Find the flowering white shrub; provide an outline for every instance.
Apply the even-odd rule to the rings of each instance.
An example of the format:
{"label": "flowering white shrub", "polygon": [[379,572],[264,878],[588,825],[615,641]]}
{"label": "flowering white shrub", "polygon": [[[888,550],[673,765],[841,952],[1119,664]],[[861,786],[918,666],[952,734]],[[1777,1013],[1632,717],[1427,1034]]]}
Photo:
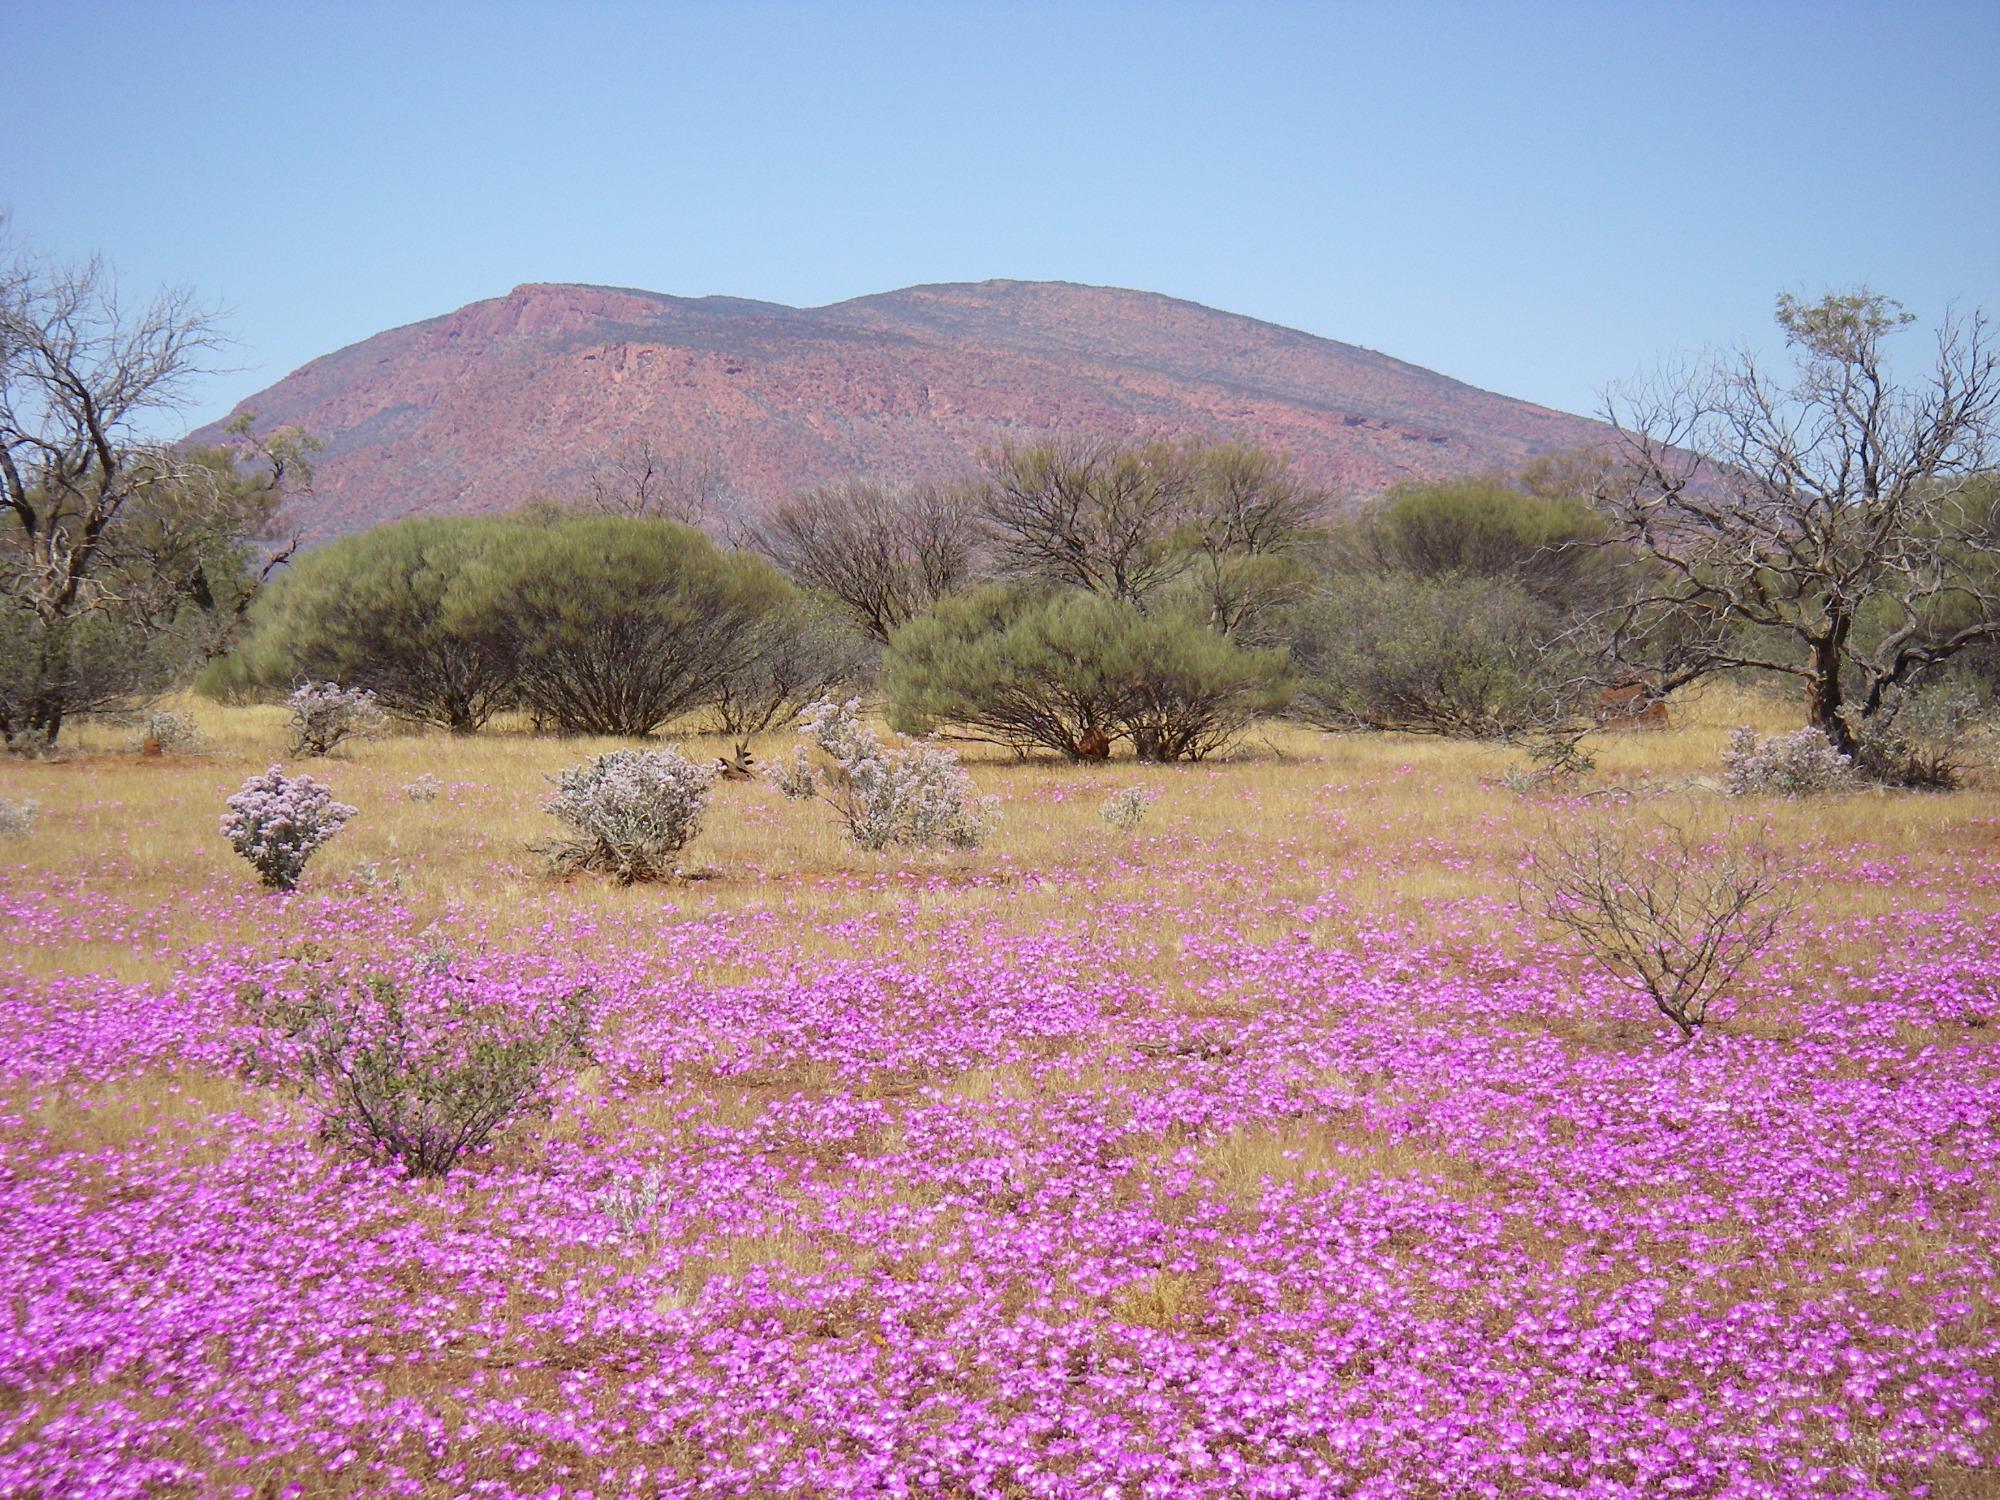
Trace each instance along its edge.
{"label": "flowering white shrub", "polygon": [[37,804],[30,800],[16,802],[0,796],[0,837],[9,837],[23,835],[31,828],[38,810]]}
{"label": "flowering white shrub", "polygon": [[356,808],[333,800],[327,788],[309,776],[288,777],[275,765],[262,775],[251,777],[227,802],[220,828],[236,852],[254,865],[265,885],[284,890],[293,889],[310,858],[356,814]]}
{"label": "flowering white shrub", "polygon": [[435,800],[440,794],[443,788],[442,782],[432,773],[424,773],[403,787],[404,794],[409,801],[416,803],[425,803]]}
{"label": "flowering white shrub", "polygon": [[144,716],[134,732],[133,748],[148,754],[192,754],[204,748],[205,742],[192,716],[165,710],[152,710]]}
{"label": "flowering white shrub", "polygon": [[667,877],[675,873],[675,857],[697,834],[718,767],[694,763],[671,747],[650,751],[623,750],[600,756],[553,777],[558,790],[545,809],[576,834],[547,849],[558,868],[591,870],[612,874],[620,884]]}
{"label": "flowering white shrub", "polygon": [[1723,755],[1725,791],[1731,796],[1770,795],[1801,797],[1853,787],[1857,778],[1853,760],[1840,752],[1820,729],[1808,727],[1759,742],[1753,730],[1745,725],[1733,731]]}
{"label": "flowering white shrub", "polygon": [[953,753],[930,742],[888,747],[858,719],[858,702],[818,701],[803,713],[797,730],[802,741],[790,762],[779,762],[768,778],[791,800],[818,798],[834,808],[855,845],[873,851],[896,845],[969,849],[981,843],[993,826],[997,798],[977,796],[970,778]]}
{"label": "flowering white shrub", "polygon": [[288,696],[293,755],[324,756],[346,739],[368,737],[382,732],[388,721],[373,692],[361,689],[344,689],[334,682],[304,683]]}
{"label": "flowering white shrub", "polygon": [[1135,832],[1143,821],[1148,806],[1155,795],[1141,786],[1129,786],[1109,795],[1101,805],[1100,816],[1105,823],[1114,829],[1125,832]]}

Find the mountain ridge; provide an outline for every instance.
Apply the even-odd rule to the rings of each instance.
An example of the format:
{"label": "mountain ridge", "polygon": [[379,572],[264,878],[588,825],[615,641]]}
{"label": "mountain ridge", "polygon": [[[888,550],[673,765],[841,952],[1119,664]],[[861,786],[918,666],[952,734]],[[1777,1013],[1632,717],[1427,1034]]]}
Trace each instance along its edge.
{"label": "mountain ridge", "polygon": [[1604,441],[1599,423],[1472,386],[1383,353],[1161,294],[1077,283],[999,280],[921,284],[805,308],[721,294],[698,297],[581,283],[537,282],[369,337],[309,361],[192,437],[210,441],[241,411],[255,411],[257,429],[296,424],[326,441],[305,523],[311,535],[332,535],[407,515],[504,510],[535,496],[575,491],[593,464],[638,439],[715,465],[750,510],[806,485],[863,473],[897,481],[962,474],[994,443],[1077,430],[1123,439],[1204,435],[1249,438],[1287,451],[1302,475],[1351,500],[1395,484],[1513,468],[1539,452]]}

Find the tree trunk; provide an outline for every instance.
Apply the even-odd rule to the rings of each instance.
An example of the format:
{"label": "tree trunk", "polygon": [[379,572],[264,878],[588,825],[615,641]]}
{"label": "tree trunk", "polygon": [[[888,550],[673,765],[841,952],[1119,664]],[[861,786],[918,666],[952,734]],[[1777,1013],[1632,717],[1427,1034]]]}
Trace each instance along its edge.
{"label": "tree trunk", "polygon": [[1810,649],[1807,706],[1808,724],[1824,733],[1838,751],[1851,757],[1856,752],[1853,736],[1842,714],[1841,656],[1839,635],[1830,634],[1813,642]]}

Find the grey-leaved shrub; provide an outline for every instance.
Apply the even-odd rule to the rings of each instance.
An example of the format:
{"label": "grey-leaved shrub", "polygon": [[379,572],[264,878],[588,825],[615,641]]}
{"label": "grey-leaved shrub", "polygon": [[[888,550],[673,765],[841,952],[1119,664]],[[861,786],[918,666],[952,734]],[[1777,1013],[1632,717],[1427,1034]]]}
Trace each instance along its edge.
{"label": "grey-leaved shrub", "polygon": [[688,760],[672,747],[655,750],[621,750],[598,756],[553,777],[558,790],[545,809],[571,831],[570,836],[545,848],[556,868],[565,870],[586,870],[612,875],[620,885],[671,877],[676,871],[676,856],[698,833],[717,767]]}
{"label": "grey-leaved shrub", "polygon": [[1750,727],[1742,726],[1733,731],[1723,754],[1724,789],[1731,796],[1772,795],[1794,798],[1850,789],[1858,782],[1854,761],[1838,750],[1824,733],[1810,726],[1760,741]]}
{"label": "grey-leaved shrub", "polygon": [[1957,786],[1968,764],[1978,758],[1979,742],[1990,735],[1993,725],[1991,713],[1975,692],[1960,683],[1938,682],[1888,695],[1884,707],[1865,721],[1857,735],[1857,759],[1870,777],[1893,786],[1945,790]]}
{"label": "grey-leaved shrub", "polygon": [[873,852],[895,845],[923,848],[976,848],[995,822],[997,798],[979,796],[955,753],[929,742],[889,746],[859,720],[858,703],[821,700],[806,711],[797,729],[801,742],[789,762],[780,761],[769,778],[788,800],[822,800],[835,810],[849,838],[859,847]]}
{"label": "grey-leaved shrub", "polygon": [[30,800],[16,801],[0,796],[0,837],[12,837],[24,835],[32,826],[38,810],[37,804]]}
{"label": "grey-leaved shrub", "polygon": [[363,689],[344,689],[334,682],[304,683],[287,697],[293,755],[324,756],[345,740],[377,735],[387,726],[387,718],[373,692]]}
{"label": "grey-leaved shrub", "polygon": [[1126,787],[1110,794],[1100,806],[1100,818],[1109,826],[1119,831],[1129,833],[1136,832],[1142,823],[1154,794],[1145,788],[1137,785]]}
{"label": "grey-leaved shrub", "polygon": [[334,801],[328,789],[309,775],[288,777],[275,765],[265,773],[249,778],[227,802],[220,828],[234,850],[253,865],[265,885],[282,890],[293,890],[309,859],[357,813],[355,807]]}
{"label": "grey-leaved shrub", "polygon": [[205,741],[193,716],[168,710],[156,709],[145,714],[134,730],[133,748],[143,753],[153,755],[193,754],[205,748]]}
{"label": "grey-leaved shrub", "polygon": [[561,1080],[589,1059],[592,996],[587,987],[543,995],[504,985],[494,993],[456,973],[419,966],[413,974],[309,975],[303,982],[245,985],[238,994],[251,1025],[240,1059],[253,1079],[293,1085],[314,1105],[323,1136],[364,1156],[401,1165],[411,1176],[440,1176],[514,1120],[545,1109]]}

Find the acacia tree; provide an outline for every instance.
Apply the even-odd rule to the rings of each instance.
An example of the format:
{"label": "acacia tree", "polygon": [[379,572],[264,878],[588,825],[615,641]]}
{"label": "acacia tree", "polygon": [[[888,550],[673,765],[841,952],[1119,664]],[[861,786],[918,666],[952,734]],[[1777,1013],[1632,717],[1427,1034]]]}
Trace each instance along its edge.
{"label": "acacia tree", "polygon": [[147,421],[175,407],[202,357],[221,342],[213,323],[185,291],[163,291],[135,313],[120,302],[110,274],[98,260],[76,268],[51,268],[16,255],[0,267],[0,504],[4,504],[0,589],[0,736],[53,743],[74,713],[118,707],[135,694],[155,689],[190,659],[216,651],[260,582],[289,549],[255,559],[252,544],[265,534],[289,481],[304,473],[308,443],[286,430],[258,449],[264,472],[247,478],[230,454],[184,452],[145,435]]}
{"label": "acacia tree", "polygon": [[929,610],[941,599],[966,589],[976,578],[978,559],[971,507],[962,489],[931,484],[898,488],[871,481],[853,480],[814,488],[779,504],[750,533],[746,541],[797,584],[835,599],[875,643],[884,645],[898,627]]}
{"label": "acacia tree", "polygon": [[2000,637],[2000,527],[1976,477],[1992,459],[2000,405],[2000,356],[1983,317],[1947,318],[1937,331],[1934,359],[1921,381],[1900,384],[1890,372],[1884,345],[1914,319],[1894,300],[1865,290],[1808,303],[1781,295],[1776,310],[1793,368],[1774,376],[1748,353],[1609,405],[1626,461],[1599,497],[1645,563],[1637,590],[1611,618],[1610,650],[1646,669],[1656,694],[1718,671],[1745,667],[1783,674],[1802,682],[1809,721],[1846,754],[1913,687],[1955,655]]}

